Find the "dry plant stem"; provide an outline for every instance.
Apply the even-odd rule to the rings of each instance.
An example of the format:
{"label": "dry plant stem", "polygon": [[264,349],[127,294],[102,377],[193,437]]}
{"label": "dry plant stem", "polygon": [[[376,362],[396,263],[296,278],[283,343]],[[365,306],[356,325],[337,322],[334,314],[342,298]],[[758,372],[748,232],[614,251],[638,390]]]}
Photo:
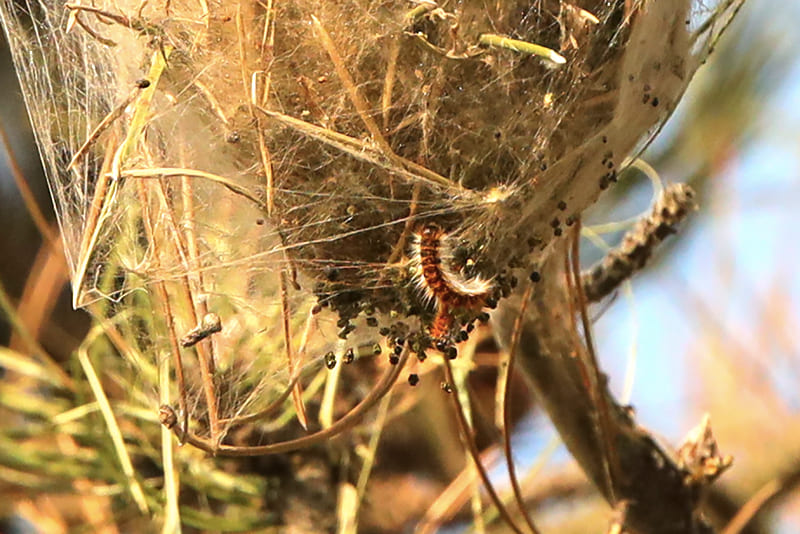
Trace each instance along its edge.
{"label": "dry plant stem", "polygon": [[112,40],[105,38],[97,33],[79,17],[77,9],[70,13],[70,18],[67,27],[69,32],[73,21],[84,31],[94,39],[106,46],[111,47],[117,46],[118,43]]}
{"label": "dry plant stem", "polygon": [[[181,534],[181,524],[179,504],[180,484],[180,474],[175,464],[175,444],[170,431],[162,425],[160,432],[161,463],[163,474],[163,499],[164,503],[162,529],[162,534]],[[171,402],[171,372],[172,362],[167,359],[163,359],[157,364],[159,399],[160,405]]]}
{"label": "dry plant stem", "polygon": [[17,187],[24,204],[31,218],[44,240],[50,243],[56,243],[58,239],[58,234],[52,229],[43,213],[40,209],[23,173],[12,150],[8,137],[4,127],[0,126],[0,140],[7,156],[8,166],[15,184]]}
{"label": "dry plant stem", "polygon": [[[267,215],[271,217],[274,210],[274,178],[272,170],[271,156],[264,137],[263,128],[259,127],[258,132],[259,148],[263,167],[266,179],[266,197]],[[257,120],[260,125],[260,121],[257,118]]]}
{"label": "dry plant stem", "polygon": [[793,470],[784,476],[773,479],[768,482],[752,495],[750,499],[744,504],[723,530],[721,534],[738,534],[744,530],[756,516],[760,512],[774,504],[782,498],[788,496],[800,485],[800,465],[795,465]]}
{"label": "dry plant stem", "polygon": [[348,482],[340,482],[338,485],[336,510],[337,534],[356,534],[358,525],[359,497],[357,494],[357,490],[354,485]]}
{"label": "dry plant stem", "polygon": [[511,444],[511,432],[512,424],[510,412],[511,404],[511,390],[509,386],[512,380],[515,361],[515,356],[522,329],[522,320],[527,310],[527,305],[531,298],[533,290],[532,283],[528,283],[523,295],[523,299],[518,316],[515,321],[507,360],[506,377],[503,382],[504,386],[502,409],[502,422],[503,446],[509,477],[516,502],[524,519],[533,534],[540,534],[526,508],[516,471]]}
{"label": "dry plant stem", "polygon": [[84,11],[94,13],[105,18],[107,18],[121,25],[134,30],[140,31],[145,29],[140,20],[133,20],[128,17],[106,11],[95,7],[68,3],[63,5],[64,7],[71,10],[78,11]]}
{"label": "dry plant stem", "polygon": [[[33,265],[26,280],[22,295],[17,307],[17,312],[21,321],[25,324],[33,337],[39,339],[43,329],[46,325],[56,304],[59,295],[68,281],[68,272],[62,245],[57,241],[49,243],[45,242],[39,249]],[[13,349],[19,348],[21,344],[16,333],[12,333],[8,346]]]}
{"label": "dry plant stem", "polygon": [[49,371],[53,372],[63,386],[67,388],[72,388],[73,384],[72,380],[58,363],[54,361],[51,357],[41,346],[35,338],[31,335],[26,326],[19,318],[6,291],[0,279],[0,311],[6,318],[10,324],[12,329],[20,338],[25,344],[27,349],[45,365],[47,366]]}
{"label": "dry plant stem", "polygon": [[[412,193],[412,197],[409,209],[409,214],[405,222],[404,229],[389,258],[386,265],[392,265],[401,259],[406,250],[409,237],[411,234],[416,221],[417,207],[419,199],[420,189],[420,184],[415,184]],[[382,277],[379,283],[384,281],[386,277]]]}
{"label": "dry plant stem", "polygon": [[168,53],[163,50],[153,55],[148,75],[149,83],[142,87],[135,99],[137,105],[129,124],[129,128],[120,145],[116,147],[116,136],[112,136],[107,143],[105,156],[100,174],[100,179],[96,185],[83,234],[73,281],[73,306],[77,308],[80,303],[81,290],[91,257],[97,244],[102,224],[110,213],[120,185],[119,174],[120,168],[143,129],[145,117],[152,101],[158,82],[165,67]]}
{"label": "dry plant stem", "polygon": [[458,393],[451,365],[447,357],[443,357],[445,373],[445,379],[452,389],[451,394],[457,418],[457,422],[464,442],[468,447],[471,457],[480,476],[486,490],[502,518],[513,531],[518,534],[522,534],[522,531],[513,519],[497,493],[480,459],[480,451],[478,450],[468,422],[461,406],[458,400]]}
{"label": "dry plant stem", "polygon": [[73,307],[78,308],[79,288],[88,265],[90,250],[96,237],[101,216],[106,200],[106,195],[113,178],[110,172],[116,145],[116,136],[112,135],[110,140],[106,144],[102,168],[93,192],[82,234],[78,257],[78,265],[72,281],[73,289]]}
{"label": "dry plant stem", "polygon": [[[432,534],[437,531],[444,522],[453,519],[468,499],[469,489],[473,483],[476,471],[466,466],[460,473],[434,501],[430,506],[422,519],[415,528],[415,534]],[[498,447],[492,447],[482,452],[481,463],[491,467],[500,459],[500,453]]]}
{"label": "dry plant stem", "polygon": [[[68,272],[62,243],[58,240],[58,235],[47,222],[12,151],[5,129],[0,126],[0,140],[6,153],[12,175],[28,212],[35,225],[43,237],[44,243],[40,248],[33,266],[27,279],[17,310],[20,319],[26,325],[34,338],[38,338],[42,326],[55,305],[58,293],[68,279]],[[13,349],[19,346],[18,334],[13,332],[8,346]]]}
{"label": "dry plant stem", "polygon": [[[77,349],[78,360],[85,374],[91,390],[94,395],[106,424],[108,435],[112,443],[121,468],[127,480],[128,490],[143,515],[147,515],[149,510],[144,492],[138,480],[120,428],[108,398],[103,389],[100,379],[91,362],[86,346],[84,345]],[[89,340],[94,335],[90,333],[86,339]]]}
{"label": "dry plant stem", "polygon": [[[215,374],[215,361],[214,346],[212,342],[204,343],[196,343],[193,348],[201,363],[201,373],[203,373],[204,389],[210,413],[209,418],[212,430],[214,428],[213,421],[218,419],[218,414],[216,390],[212,379]],[[190,272],[195,260],[190,265],[188,246],[181,240],[182,235],[175,217],[175,210],[167,194],[165,181],[161,179],[155,189],[161,203],[164,215],[171,228],[171,241],[175,254],[180,257],[186,272]],[[205,304],[202,300],[195,298],[188,275],[184,274],[178,278],[179,285],[178,296],[183,298],[184,304],[190,315],[189,320],[194,324],[199,324],[207,311]],[[170,330],[170,337],[176,337],[174,322]],[[179,386],[181,396],[185,397],[186,393],[184,389]],[[206,374],[209,378],[210,389],[206,382]],[[197,275],[202,277],[202,273],[198,268]],[[198,288],[202,293],[202,285]],[[186,422],[186,414],[184,414],[184,422]],[[202,372],[207,367],[207,373]],[[180,357],[179,351],[176,357]],[[180,359],[175,361],[180,363]],[[212,397],[208,397],[209,393]]]}
{"label": "dry plant stem", "polygon": [[265,408],[255,413],[246,415],[220,419],[220,424],[227,426],[234,425],[239,425],[257,421],[273,414],[279,409],[287,398],[292,394],[299,379],[300,374],[293,376],[289,383],[282,393],[272,402]]}
{"label": "dry plant stem", "polygon": [[[215,371],[213,344],[198,343],[194,346],[194,350],[200,360],[206,398],[209,408],[209,419],[213,436],[214,423],[218,418],[217,399],[213,382]],[[181,238],[182,234],[174,217],[175,211],[174,207],[169,200],[165,183],[162,178],[154,189],[163,209],[161,211],[171,228],[172,243],[174,251],[181,259],[182,263],[186,266],[186,272],[191,272],[191,266],[188,257],[191,252],[187,251],[187,246]],[[186,392],[183,380],[183,367],[180,350],[177,346],[173,346],[173,341],[177,344],[177,336],[171,306],[167,301],[166,308],[171,351],[175,360],[177,370],[179,394],[184,403],[183,422],[183,430],[188,429],[188,413],[186,413]],[[192,291],[188,275],[184,275],[179,278],[179,296],[183,298],[185,307],[191,315],[189,320],[194,324],[198,324],[207,311],[203,302],[197,302]],[[145,226],[154,251],[154,264],[157,268],[159,255],[158,246],[152,231],[152,223],[145,207]],[[164,295],[168,294],[162,281],[157,284],[163,287]],[[141,195],[141,201],[146,203],[146,195]],[[210,378],[210,382],[206,382],[206,375]],[[207,366],[207,373],[202,372]],[[150,204],[141,204],[146,207]],[[202,274],[198,271],[198,277]]]}
{"label": "dry plant stem", "polygon": [[391,389],[383,398],[377,410],[376,418],[372,426],[370,438],[367,447],[367,451],[364,456],[362,466],[358,476],[356,487],[357,500],[355,507],[357,514],[363,501],[367,491],[367,487],[376,459],[377,449],[381,439],[382,432],[386,425],[389,410],[392,400],[392,393]]}
{"label": "dry plant stem", "polygon": [[129,94],[126,98],[106,115],[97,125],[88,136],[86,140],[74,154],[67,167],[67,171],[72,170],[81,158],[114,121],[121,116],[127,107],[133,102],[144,87],[145,86],[136,86]]}
{"label": "dry plant stem", "polygon": [[588,364],[593,376],[590,384],[593,384],[592,391],[598,411],[599,421],[598,429],[603,447],[603,465],[611,504],[616,505],[617,501],[615,493],[615,471],[619,467],[614,448],[610,441],[609,428],[609,408],[607,400],[600,390],[605,379],[602,374],[596,354],[592,334],[592,327],[587,308],[587,302],[581,282],[580,267],[580,234],[581,222],[579,218],[575,224],[572,237],[571,258],[570,272],[566,276],[571,276],[578,301],[578,309],[581,320],[585,342]]}
{"label": "dry plant stem", "polygon": [[[175,364],[177,386],[179,393],[179,406],[182,418],[181,425],[181,431],[184,435],[188,430],[188,420],[187,397],[182,357],[175,329],[174,319],[166,286],[162,280],[155,284],[157,294],[162,306],[165,320],[171,354]],[[138,182],[137,190],[142,211],[142,219],[147,238],[153,249],[153,256],[154,268],[158,268],[159,261],[158,242],[155,238],[149,210],[148,194],[145,182]]]}
{"label": "dry plant stem", "polygon": [[373,141],[385,155],[389,156],[394,153],[389,144],[384,137],[380,129],[373,119],[370,113],[371,107],[359,92],[355,83],[328,32],[316,17],[312,15],[312,24],[320,39],[320,44],[325,50],[334,65],[337,74],[345,88],[358,114],[372,137]]}
{"label": "dry plant stem", "polygon": [[177,385],[179,393],[179,406],[181,413],[182,420],[181,425],[181,430],[184,434],[188,429],[188,420],[187,397],[182,359],[180,349],[174,328],[175,328],[174,321],[168,295],[163,281],[156,284],[156,290],[163,307],[168,335],[171,354],[175,364]]}
{"label": "dry plant stem", "polygon": [[411,183],[424,183],[436,189],[444,188],[454,194],[467,194],[468,192],[455,183],[441,175],[421,165],[414,163],[394,154],[387,154],[377,149],[373,146],[359,139],[325,128],[313,124],[276,111],[258,107],[259,111],[268,117],[276,120],[306,136],[327,144],[359,160],[373,164],[404,177]]}
{"label": "dry plant stem", "polygon": [[[214,374],[213,363],[208,354],[202,347],[198,347],[197,353],[200,361],[200,368],[204,394],[208,408],[209,425],[211,434],[211,440],[216,441],[221,440],[223,437],[219,420],[219,415],[217,402],[216,389],[214,383]],[[181,395],[185,397],[185,389],[181,389]]]}
{"label": "dry plant stem", "polygon": [[[203,272],[200,268],[199,253],[196,231],[196,222],[194,196],[194,188],[190,177],[182,176],[181,181],[181,202],[184,215],[183,221],[186,254],[189,265],[188,273],[193,273],[194,292],[190,292],[195,321],[199,323],[198,318],[204,318],[208,313],[208,307],[205,299],[195,299],[195,295],[199,292],[201,294],[205,292],[205,285]],[[216,360],[213,343],[211,343],[209,360],[213,370],[216,365]],[[176,246],[181,246],[178,229],[173,216],[169,218],[175,229]],[[189,292],[188,279],[186,283]]]}
{"label": "dry plant stem", "polygon": [[120,177],[131,177],[149,179],[154,179],[178,177],[183,178],[196,178],[205,179],[219,184],[236,194],[245,198],[260,208],[265,209],[264,203],[260,200],[253,193],[223,177],[197,170],[180,168],[145,168],[141,169],[131,169],[120,171]]}
{"label": "dry plant stem", "polygon": [[[295,439],[267,445],[257,446],[232,446],[221,444],[204,439],[190,432],[183,436],[186,442],[206,452],[219,456],[256,456],[289,452],[323,443],[354,427],[391,389],[405,365],[409,356],[409,351],[407,347],[401,355],[397,364],[389,367],[381,379],[361,402],[330,426],[310,435]],[[179,435],[179,430],[176,425],[173,430]]]}
{"label": "dry plant stem", "polygon": [[[604,381],[597,384],[597,393],[587,388],[584,362],[571,355],[582,342],[567,312],[572,297],[559,282],[564,274],[562,254],[555,254],[539,267],[543,280],[535,285],[533,297],[523,318],[516,360],[528,376],[534,391],[573,457],[608,501],[631,500],[625,525],[631,532],[653,534],[708,534],[714,531],[698,513],[698,488],[687,485],[684,473],[673,460],[674,455],[662,449],[647,431],[637,425],[629,413],[614,401]],[[512,297],[500,304],[493,317],[496,336],[502,347],[509,348],[514,324],[521,308],[520,297]],[[607,435],[617,455],[619,467],[615,472],[613,498],[607,487],[606,446],[597,431],[598,394],[609,409]],[[560,242],[560,247],[565,255],[566,243]]]}
{"label": "dry plant stem", "polygon": [[395,84],[396,74],[397,60],[399,56],[399,43],[395,40],[391,40],[389,47],[387,65],[384,81],[381,102],[383,126],[384,131],[389,127],[389,114],[392,103],[392,96]]}
{"label": "dry plant stem", "polygon": [[[290,374],[294,375],[298,364],[294,355],[291,333],[291,324],[290,326],[291,310],[288,295],[287,271],[285,267],[280,273],[281,308],[282,314],[282,325],[284,337],[284,343],[288,367]],[[302,397],[303,391],[299,382],[295,382],[292,391],[293,401],[297,417],[304,430],[308,430],[308,420]]]}
{"label": "dry plant stem", "polygon": [[[264,76],[263,88],[259,96],[256,82],[258,78],[256,73],[249,75],[246,67],[247,63],[247,45],[248,41],[242,20],[241,5],[237,5],[236,17],[237,32],[239,39],[239,51],[241,64],[242,80],[245,92],[250,92],[250,103],[249,112],[256,124],[260,157],[263,170],[266,181],[266,203],[267,215],[271,217],[274,210],[274,179],[272,168],[271,155],[266,142],[263,125],[261,123],[261,117],[256,114],[255,106],[267,106],[271,82],[271,71],[261,72]],[[274,43],[274,20],[270,17],[273,15],[271,1],[268,6],[263,6],[266,12],[264,24],[264,35],[261,45],[262,56],[267,43],[271,48]],[[254,83],[248,83],[251,78]]]}
{"label": "dry plant stem", "polygon": [[[250,93],[250,101],[255,102],[256,98],[254,93],[249,90],[251,86],[249,82],[249,78],[247,66],[247,43],[248,41],[242,19],[242,7],[240,2],[236,7],[236,15],[235,17],[238,40],[238,47],[240,59],[239,64],[241,76],[242,89],[245,94]],[[251,114],[253,113],[251,108]]]}
{"label": "dry plant stem", "polygon": [[[717,8],[720,12],[730,10],[732,9],[732,13],[721,30],[719,30],[715,39],[708,44],[709,49],[713,49],[717,45],[720,38],[726,31],[728,27],[736,17],[741,9],[745,5],[745,0],[725,0],[724,4]],[[707,19],[695,32],[695,37],[693,40],[693,45],[698,38],[706,33],[711,27],[715,21],[712,19]]]}

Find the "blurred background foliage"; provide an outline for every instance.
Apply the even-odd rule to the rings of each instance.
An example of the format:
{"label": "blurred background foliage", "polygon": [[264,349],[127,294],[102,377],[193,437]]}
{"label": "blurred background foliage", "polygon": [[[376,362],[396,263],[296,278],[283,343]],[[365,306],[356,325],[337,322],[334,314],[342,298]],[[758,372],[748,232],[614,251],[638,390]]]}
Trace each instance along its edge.
{"label": "blurred background foliage", "polygon": [[[671,239],[649,268],[599,312],[595,326],[600,356],[615,391],[630,399],[642,423],[673,444],[708,411],[720,446],[735,457],[734,467],[713,487],[705,508],[726,534],[800,532],[800,333],[800,279],[795,272],[800,259],[795,229],[800,196],[800,65],[796,52],[800,46],[800,4],[775,0],[749,0],[707,65],[698,74],[678,110],[642,157],[667,181],[689,181],[700,194],[701,211],[676,238]],[[0,532],[147,532],[170,527],[169,505],[156,498],[163,485],[156,413],[145,413],[120,390],[116,375],[131,370],[101,357],[115,349],[103,343],[86,344],[87,336],[98,339],[85,312],[71,310],[63,263],[56,245],[42,238],[12,174],[16,164],[52,235],[57,233],[49,197],[7,49],[0,56],[0,120],[10,151],[0,151],[0,270],[3,312],[0,326],[0,440]],[[365,447],[377,444],[366,438],[381,437],[360,517],[362,532],[396,532],[423,519],[421,530],[433,526],[450,496],[455,525],[474,524],[468,500],[470,484],[447,486],[464,469],[465,456],[435,380],[427,380],[410,401],[403,399],[374,420],[382,434],[363,429]],[[324,448],[304,455],[218,461],[185,446],[177,452],[181,480],[180,513],[186,531],[252,531],[290,522],[298,533],[335,529],[337,481],[345,476],[326,470]],[[516,445],[528,499],[545,532],[604,532],[610,512],[556,441],[555,436],[519,383]],[[626,219],[645,209],[651,197],[649,182],[634,171],[594,207],[589,223]],[[118,444],[113,443],[75,352],[82,342],[98,368],[132,460],[133,474],[125,474]],[[471,383],[476,411],[492,404],[493,372],[488,365],[472,374]],[[587,240],[583,246],[587,264],[603,253]],[[491,362],[496,352],[488,340],[476,354]],[[18,354],[34,354],[38,363],[20,369]],[[478,437],[485,444],[493,442],[490,433]],[[611,244],[622,232],[603,236]]]}

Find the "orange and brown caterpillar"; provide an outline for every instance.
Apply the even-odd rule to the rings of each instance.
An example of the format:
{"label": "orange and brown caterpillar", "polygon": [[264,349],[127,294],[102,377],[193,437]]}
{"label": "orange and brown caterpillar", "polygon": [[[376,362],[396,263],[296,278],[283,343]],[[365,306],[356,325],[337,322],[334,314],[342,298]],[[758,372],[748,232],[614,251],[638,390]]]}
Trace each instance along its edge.
{"label": "orange and brown caterpillar", "polygon": [[436,302],[437,314],[430,328],[430,334],[434,340],[444,340],[449,337],[455,321],[454,312],[458,310],[478,311],[483,308],[492,290],[492,281],[479,278],[465,279],[460,273],[449,270],[448,261],[450,254],[449,237],[436,223],[426,223],[414,235],[411,257],[411,262],[415,269],[415,279],[417,287],[424,293],[426,300]]}

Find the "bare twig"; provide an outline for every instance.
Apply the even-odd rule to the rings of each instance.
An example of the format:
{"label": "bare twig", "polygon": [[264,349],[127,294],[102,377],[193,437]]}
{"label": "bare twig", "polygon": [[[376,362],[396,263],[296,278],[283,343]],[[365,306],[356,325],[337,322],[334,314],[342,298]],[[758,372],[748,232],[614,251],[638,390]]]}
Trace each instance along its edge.
{"label": "bare twig", "polygon": [[257,456],[287,452],[305,448],[328,440],[348,430],[358,423],[383,397],[393,386],[406,363],[409,356],[409,351],[407,347],[401,355],[397,364],[391,366],[380,380],[363,400],[345,415],[330,426],[312,434],[295,439],[261,446],[234,446],[222,444],[204,439],[190,432],[182,435],[175,422],[174,412],[170,406],[162,406],[160,410],[162,424],[173,430],[176,434],[186,442],[211,454],[219,456]]}
{"label": "bare twig", "polygon": [[596,353],[592,333],[592,328],[587,308],[587,300],[580,279],[580,233],[581,221],[577,220],[571,242],[570,264],[566,267],[570,271],[566,275],[568,280],[572,278],[577,299],[577,305],[583,331],[588,371],[592,373],[589,381],[593,403],[597,406],[598,430],[598,435],[602,448],[604,476],[607,486],[611,504],[618,505],[615,490],[615,483],[616,471],[619,467],[616,452],[610,439],[609,430],[609,403],[601,390],[603,378]]}
{"label": "bare twig", "polygon": [[800,484],[800,464],[795,464],[792,469],[788,471],[783,475],[769,481],[756,491],[725,527],[721,534],[740,534],[759,513],[776,504],[779,500],[793,492]]}
{"label": "bare twig", "polygon": [[518,479],[511,446],[511,390],[510,386],[514,370],[515,356],[522,329],[522,322],[527,310],[527,304],[532,297],[533,287],[529,282],[523,294],[519,313],[514,324],[507,362],[506,377],[503,382],[504,386],[503,399],[501,406],[503,445],[509,477],[516,502],[525,521],[531,531],[535,534],[539,534],[539,530],[535,525],[525,505],[520,485]]}
{"label": "bare twig", "polygon": [[470,426],[466,418],[463,410],[457,398],[458,397],[454,378],[451,366],[448,357],[443,357],[445,373],[448,386],[451,390],[458,424],[462,434],[463,440],[468,449],[485,488],[495,506],[503,519],[512,530],[518,534],[522,534],[522,531],[513,519],[497,493],[480,459],[480,453],[475,442]]}
{"label": "bare twig", "polygon": [[[295,355],[292,343],[290,317],[291,319],[291,312],[288,295],[288,274],[286,269],[282,269],[280,273],[281,306],[282,316],[282,325],[285,350],[289,372],[294,375],[299,362]],[[308,429],[308,420],[302,397],[303,391],[300,382],[295,382],[292,391],[292,396],[297,418],[304,429]]]}
{"label": "bare twig", "polygon": [[4,127],[0,126],[0,141],[6,153],[9,170],[23,200],[23,202],[37,229],[45,240],[50,243],[54,243],[58,238],[58,234],[52,229],[45,216],[39,207],[34,195],[14,154],[7,134]]}

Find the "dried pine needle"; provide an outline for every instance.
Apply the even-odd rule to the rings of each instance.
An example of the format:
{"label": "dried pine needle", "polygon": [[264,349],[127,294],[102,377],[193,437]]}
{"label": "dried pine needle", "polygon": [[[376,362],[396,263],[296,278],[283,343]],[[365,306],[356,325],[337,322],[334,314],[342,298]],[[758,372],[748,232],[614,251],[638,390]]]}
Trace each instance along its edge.
{"label": "dried pine needle", "polygon": [[108,399],[104,391],[99,378],[90,360],[85,343],[77,351],[78,359],[89,383],[91,389],[99,406],[123,473],[126,478],[129,490],[141,513],[146,515],[149,510],[145,496],[141,486],[138,481],[120,429]]}

